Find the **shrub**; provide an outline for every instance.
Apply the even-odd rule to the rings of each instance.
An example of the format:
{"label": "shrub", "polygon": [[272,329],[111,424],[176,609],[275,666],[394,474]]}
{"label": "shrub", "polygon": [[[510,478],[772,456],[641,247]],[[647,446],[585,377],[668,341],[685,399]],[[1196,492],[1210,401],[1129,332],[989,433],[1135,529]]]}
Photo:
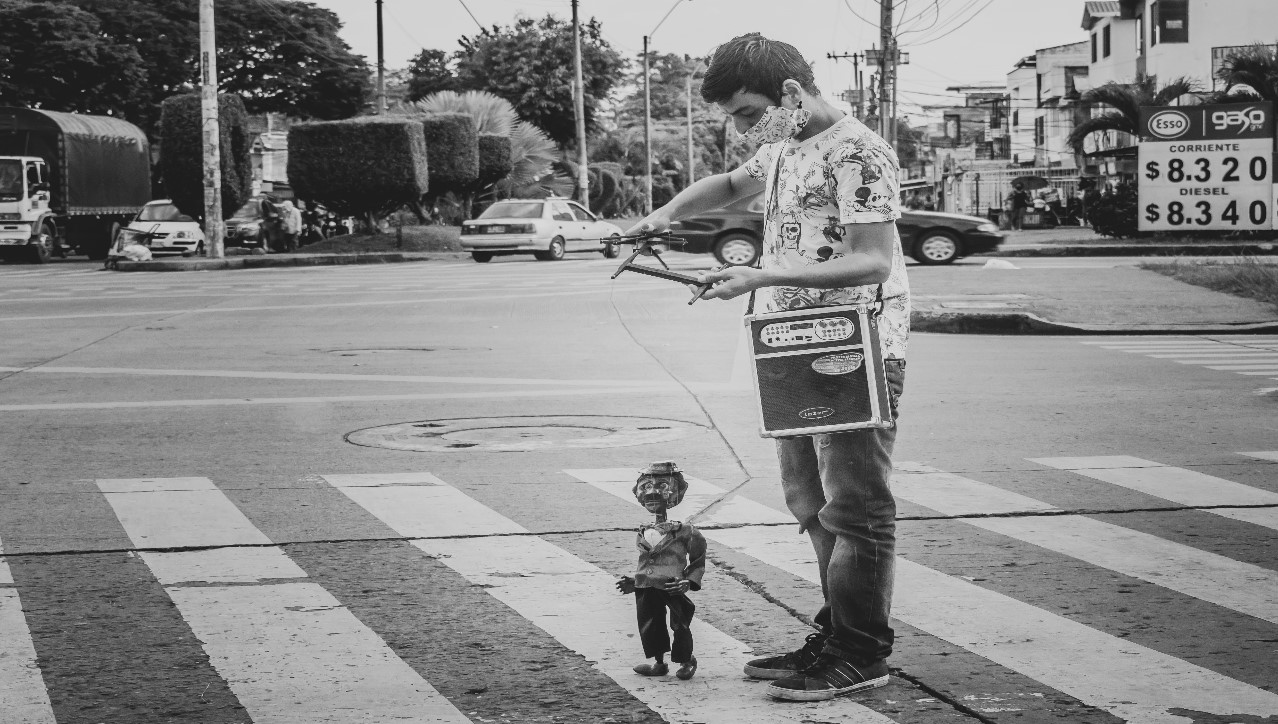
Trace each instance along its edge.
{"label": "shrub", "polygon": [[383,116],[293,125],[289,132],[288,177],[298,197],[320,203],[341,215],[372,215],[380,217],[406,204],[416,203],[428,189],[427,149],[421,122],[413,119]]}
{"label": "shrub", "polygon": [[1114,190],[1104,193],[1095,201],[1089,214],[1093,229],[1099,234],[1115,238],[1129,238],[1139,235],[1138,224],[1138,207],[1137,186],[1132,183],[1119,183]]}
{"label": "shrub", "polygon": [[[161,108],[160,129],[161,156],[159,165],[164,192],[182,212],[194,218],[204,218],[204,143],[202,131],[201,96],[195,93],[172,96],[163,101]],[[248,200],[251,194],[252,174],[247,114],[242,99],[237,95],[218,94],[222,219],[228,218]]]}
{"label": "shrub", "polygon": [[445,192],[463,193],[468,192],[479,177],[479,163],[478,144],[475,122],[471,116],[463,113],[442,113],[418,118],[423,130],[430,162],[431,196],[442,196]]}
{"label": "shrub", "polygon": [[481,188],[487,187],[507,177],[513,169],[512,146],[511,140],[508,136],[495,134],[479,134],[477,143],[478,155],[478,172],[477,185]]}

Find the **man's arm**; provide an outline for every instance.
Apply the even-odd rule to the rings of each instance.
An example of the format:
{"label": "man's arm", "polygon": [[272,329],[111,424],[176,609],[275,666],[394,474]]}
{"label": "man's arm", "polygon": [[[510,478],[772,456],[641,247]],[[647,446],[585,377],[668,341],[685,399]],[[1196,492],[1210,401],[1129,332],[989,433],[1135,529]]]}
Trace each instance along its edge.
{"label": "man's arm", "polygon": [[854,249],[846,255],[817,264],[794,268],[759,269],[748,267],[735,266],[702,275],[703,281],[710,281],[715,285],[702,296],[706,299],[730,299],[762,287],[777,286],[827,289],[878,284],[887,280],[890,274],[895,241],[894,222],[843,224],[845,237],[851,240]]}
{"label": "man's arm", "polygon": [[732,171],[702,179],[688,186],[663,207],[655,210],[629,230],[627,234],[645,231],[661,232],[668,229],[671,222],[725,206],[737,200],[757,194],[764,190],[764,179],[752,177],[743,166]]}

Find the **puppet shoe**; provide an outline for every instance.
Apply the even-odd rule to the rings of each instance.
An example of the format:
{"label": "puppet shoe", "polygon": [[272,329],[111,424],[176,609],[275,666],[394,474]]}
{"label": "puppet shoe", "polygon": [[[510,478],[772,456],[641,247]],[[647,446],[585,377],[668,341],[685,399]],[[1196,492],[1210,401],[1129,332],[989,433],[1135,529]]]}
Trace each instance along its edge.
{"label": "puppet shoe", "polygon": [[647,663],[634,666],[633,669],[637,674],[644,676],[664,676],[668,674],[669,670],[668,664],[664,662],[658,663]]}
{"label": "puppet shoe", "polygon": [[676,677],[681,680],[688,680],[692,678],[697,669],[697,660],[693,655],[688,662],[682,663],[676,673]]}

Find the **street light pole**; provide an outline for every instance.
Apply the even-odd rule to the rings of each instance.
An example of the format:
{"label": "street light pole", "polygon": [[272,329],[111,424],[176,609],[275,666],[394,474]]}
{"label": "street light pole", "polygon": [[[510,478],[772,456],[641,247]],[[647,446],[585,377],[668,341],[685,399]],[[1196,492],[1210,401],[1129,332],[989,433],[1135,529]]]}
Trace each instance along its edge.
{"label": "street light pole", "polygon": [[644,205],[645,215],[651,214],[653,209],[652,181],[651,168],[651,123],[649,61],[648,53],[650,36],[646,35],[643,38],[643,65],[644,87],[644,149],[645,201]]}
{"label": "street light pole", "polygon": [[384,74],[383,20],[382,15],[383,0],[375,0],[376,8],[377,61],[376,102],[375,115],[380,115],[385,112],[386,102]]}
{"label": "street light pole", "polygon": [[213,258],[220,258],[224,256],[223,244],[225,227],[222,216],[220,154],[220,132],[214,13],[214,0],[199,0],[199,29],[201,68],[201,118],[202,122],[204,226],[206,255]]}
{"label": "street light pole", "polygon": [[574,108],[576,119],[576,135],[578,147],[578,178],[576,182],[579,202],[589,210],[589,182],[584,107],[584,87],[581,52],[581,37],[578,13],[578,0],[571,0],[574,47]]}

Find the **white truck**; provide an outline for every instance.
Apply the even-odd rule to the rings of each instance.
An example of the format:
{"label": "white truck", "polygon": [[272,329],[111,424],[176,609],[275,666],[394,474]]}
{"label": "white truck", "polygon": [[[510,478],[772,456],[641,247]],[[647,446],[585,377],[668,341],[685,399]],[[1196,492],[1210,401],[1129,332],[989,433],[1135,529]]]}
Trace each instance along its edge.
{"label": "white truck", "polygon": [[85,254],[91,259],[105,259],[116,232],[151,198],[150,151],[147,137],[139,127],[117,118],[13,107],[0,107],[0,260],[25,260],[38,263],[69,253]]}

